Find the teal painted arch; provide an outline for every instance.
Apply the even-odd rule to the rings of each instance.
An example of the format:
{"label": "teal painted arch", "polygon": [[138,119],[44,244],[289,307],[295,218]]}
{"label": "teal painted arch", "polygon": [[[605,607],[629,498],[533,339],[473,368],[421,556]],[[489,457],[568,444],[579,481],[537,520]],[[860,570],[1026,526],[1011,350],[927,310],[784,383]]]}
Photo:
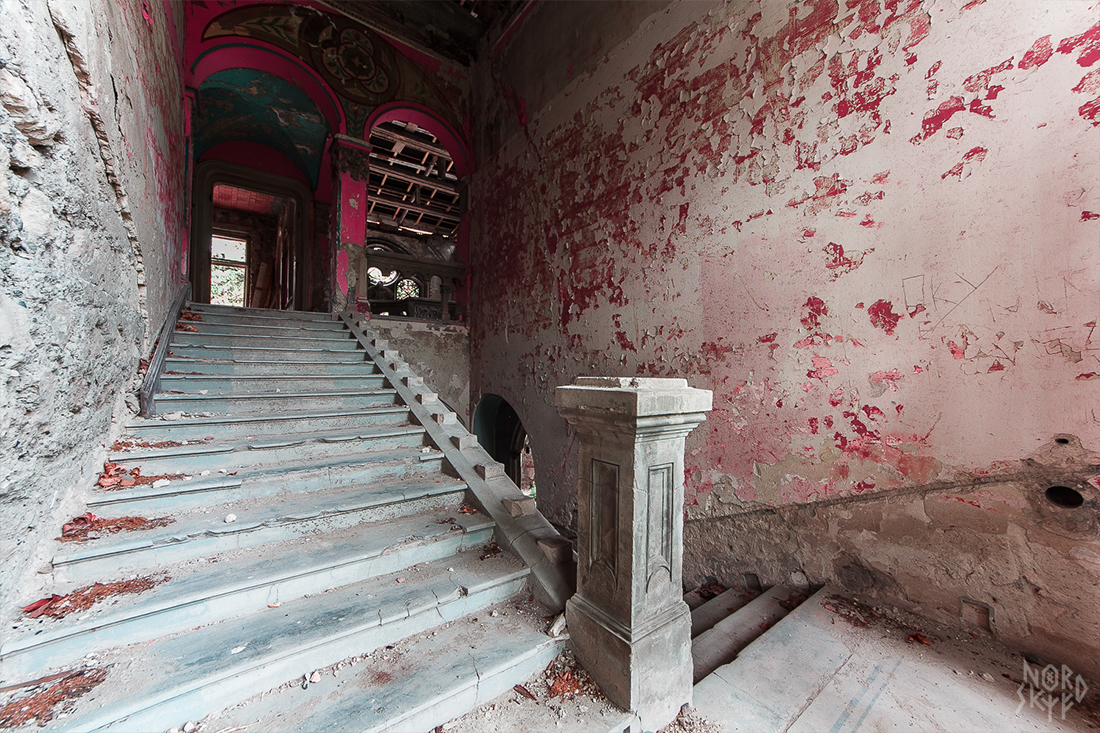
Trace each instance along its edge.
{"label": "teal painted arch", "polygon": [[284,156],[302,170],[312,188],[316,189],[326,142],[332,132],[324,114],[307,94],[282,77],[268,72],[247,68],[230,68],[212,74],[202,81],[197,94],[197,113],[194,125],[196,160],[214,146],[235,141],[251,142],[271,148]]}

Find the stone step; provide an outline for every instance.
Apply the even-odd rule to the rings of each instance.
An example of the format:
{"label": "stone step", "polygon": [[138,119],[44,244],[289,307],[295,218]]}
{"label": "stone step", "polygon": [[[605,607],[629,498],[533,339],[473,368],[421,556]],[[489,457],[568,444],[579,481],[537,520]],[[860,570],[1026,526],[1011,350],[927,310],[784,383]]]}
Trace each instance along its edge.
{"label": "stone step", "polygon": [[[407,495],[402,484],[353,484],[321,492],[278,494],[261,501],[209,504],[204,508],[169,515],[175,521],[167,526],[145,531],[122,532],[86,542],[62,544],[52,561],[54,578],[59,581],[89,582],[136,572],[143,572],[202,556],[278,542],[436,509],[457,512],[465,497],[465,485],[441,481],[437,484],[416,483]],[[231,513],[235,521],[225,521]]]}
{"label": "stone step", "polygon": [[199,303],[188,303],[185,309],[195,313],[218,315],[227,317],[242,321],[249,319],[266,319],[270,321],[295,321],[328,323],[337,322],[330,313],[238,307]]}
{"label": "stone step", "polygon": [[284,375],[260,375],[244,376],[213,374],[166,374],[161,376],[161,389],[166,393],[181,393],[194,394],[204,392],[208,394],[258,394],[306,392],[312,390],[324,392],[343,391],[363,392],[383,388],[387,383],[382,374],[360,374],[338,375],[322,374]]}
{"label": "stone step", "polygon": [[173,350],[188,346],[235,348],[323,349],[330,351],[357,351],[359,346],[348,331],[335,338],[318,338],[309,333],[282,335],[275,336],[262,334],[252,335],[229,335],[182,331],[178,330],[173,333],[171,344]]}
{"label": "stone step", "polygon": [[[212,730],[229,730],[252,725],[258,730],[312,731],[349,731],[405,733],[424,733],[498,697],[545,668],[564,646],[566,637],[551,638],[520,618],[511,604],[502,604],[447,624],[436,630],[403,641],[385,658],[370,658],[352,668],[343,668],[338,678],[328,674],[305,690],[299,685],[248,702],[206,721]],[[621,733],[625,727],[620,724],[614,731]],[[554,726],[552,730],[573,730]]]}
{"label": "stone step", "polygon": [[157,516],[198,506],[260,499],[280,494],[301,494],[375,483],[428,485],[452,483],[457,480],[441,475],[443,453],[421,448],[369,452],[349,456],[247,466],[234,471],[220,469],[188,475],[156,487],[150,484],[118,490],[96,490],[86,503],[92,511],[117,516]]}
{"label": "stone step", "polygon": [[342,357],[336,356],[293,362],[284,362],[280,360],[223,360],[176,357],[168,357],[165,362],[165,376],[178,376],[182,377],[204,375],[232,376],[236,377],[269,376],[285,378],[294,378],[310,375],[353,376],[381,374],[374,361],[366,360],[361,353],[355,352]]}
{"label": "stone step", "polygon": [[350,333],[341,321],[321,321],[277,322],[267,325],[240,323],[231,317],[216,315],[204,314],[202,320],[182,321],[177,322],[195,327],[195,332],[176,330],[175,334],[189,333],[206,334],[216,334],[230,336],[283,336],[306,337],[321,339],[344,339],[352,337]]}
{"label": "stone step", "polygon": [[258,467],[317,460],[323,458],[389,452],[400,449],[420,449],[426,447],[424,427],[418,426],[394,426],[346,432],[300,433],[277,437],[214,441],[190,441],[186,444],[156,448],[138,448],[109,453],[108,460],[131,469],[139,467],[144,476],[171,474],[197,475],[205,471],[215,472],[222,469],[226,472],[254,470]]}
{"label": "stone step", "polygon": [[101,655],[102,662],[111,665],[106,678],[93,695],[73,701],[72,713],[54,728],[72,730],[150,731],[178,727],[243,700],[348,658],[367,653],[507,599],[524,587],[528,570],[506,553],[482,561],[475,550],[392,574],[290,602],[149,643]]}
{"label": "stone step", "polygon": [[702,633],[710,629],[718,623],[745,605],[756,594],[741,588],[730,588],[693,609],[691,613],[691,635],[693,639]]}
{"label": "stone step", "polygon": [[289,411],[352,410],[383,406],[392,406],[399,403],[394,389],[385,388],[362,391],[252,393],[236,394],[173,394],[162,392],[154,396],[157,413],[163,414],[175,412],[194,413],[211,413],[242,415],[261,413],[269,414]]}
{"label": "stone step", "polygon": [[[93,648],[104,648],[150,640],[302,597],[442,558],[490,542],[493,527],[482,514],[453,515],[436,509],[382,522],[368,524],[314,538],[307,544],[288,542],[219,556],[216,563],[202,564],[199,568],[169,567],[170,580],[140,594],[119,597],[112,606],[59,620],[45,619],[23,623],[31,626],[8,637],[0,651],[5,676],[32,679],[41,670],[69,663]],[[75,590],[58,588],[59,593]]]}
{"label": "stone step", "polygon": [[213,438],[219,440],[240,439],[249,436],[287,436],[299,433],[316,432],[327,429],[343,432],[374,427],[404,425],[408,424],[410,413],[407,407],[401,406],[386,407],[352,410],[312,411],[288,412],[263,416],[248,415],[193,417],[170,420],[157,418],[131,423],[124,431],[144,442],[157,442],[169,440]]}
{"label": "stone step", "polygon": [[[289,347],[282,348],[272,345],[245,346],[227,345],[198,345],[173,342],[168,351],[169,357],[237,361],[270,360],[285,362],[308,362],[323,361],[333,358],[346,361],[357,357],[365,362],[365,351],[345,348],[342,342],[311,342],[311,346]],[[348,342],[357,347],[357,342]]]}
{"label": "stone step", "polygon": [[785,586],[774,586],[708,630],[702,633],[692,641],[693,673],[693,682],[697,683],[715,670],[736,658],[738,654],[806,598],[807,593],[796,588]]}
{"label": "stone step", "polygon": [[[794,729],[792,725],[821,692],[829,680],[852,656],[852,652],[837,637],[826,630],[836,619],[821,608],[827,589],[821,589],[744,648],[736,658],[705,677],[694,686],[693,705],[699,714],[725,730],[748,730],[761,733],[779,733]],[[794,726],[803,731],[828,730],[862,731],[858,719],[852,718],[850,727],[842,725],[860,699],[867,705],[868,686],[860,684],[856,695],[839,696],[832,690],[822,695],[828,698],[831,715],[808,726]],[[978,726],[969,730],[993,730],[999,728]],[[935,686],[942,691],[940,677]]]}

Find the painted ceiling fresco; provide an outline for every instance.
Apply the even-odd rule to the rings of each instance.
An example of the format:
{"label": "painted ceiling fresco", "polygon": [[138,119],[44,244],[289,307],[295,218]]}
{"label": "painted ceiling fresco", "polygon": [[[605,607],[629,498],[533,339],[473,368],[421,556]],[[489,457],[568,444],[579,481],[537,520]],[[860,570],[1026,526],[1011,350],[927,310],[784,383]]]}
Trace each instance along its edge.
{"label": "painted ceiling fresco", "polygon": [[228,69],[212,75],[205,80],[199,89],[195,152],[197,158],[216,144],[231,141],[246,141],[265,145],[285,155],[303,171],[312,187],[316,187],[325,142],[330,130],[321,112],[307,95],[279,76],[251,69]]}
{"label": "painted ceiling fresco", "polygon": [[272,44],[297,56],[314,68],[341,98],[347,119],[347,134],[360,135],[371,111],[378,106],[394,100],[413,101],[438,112],[456,129],[460,129],[453,107],[423,71],[374,32],[346,17],[326,14],[310,8],[279,5],[258,5],[233,10],[220,16],[209,24],[203,34],[203,41],[225,37],[244,37]]}

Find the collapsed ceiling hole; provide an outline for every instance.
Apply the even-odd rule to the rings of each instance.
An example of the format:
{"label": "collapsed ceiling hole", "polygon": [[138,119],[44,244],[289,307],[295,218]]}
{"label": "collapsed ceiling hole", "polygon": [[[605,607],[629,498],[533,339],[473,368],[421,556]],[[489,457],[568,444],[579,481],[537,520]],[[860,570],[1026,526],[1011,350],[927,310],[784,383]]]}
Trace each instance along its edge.
{"label": "collapsed ceiling hole", "polygon": [[1081,506],[1084,502],[1084,498],[1081,493],[1074,489],[1066,486],[1056,485],[1047,488],[1045,492],[1046,498],[1054,505],[1065,508],[1075,508]]}

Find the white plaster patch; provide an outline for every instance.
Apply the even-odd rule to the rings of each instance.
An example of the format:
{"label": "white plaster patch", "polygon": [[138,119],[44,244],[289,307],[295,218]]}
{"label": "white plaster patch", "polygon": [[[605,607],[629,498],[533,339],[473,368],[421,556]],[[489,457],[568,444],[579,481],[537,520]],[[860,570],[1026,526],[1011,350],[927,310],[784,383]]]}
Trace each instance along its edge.
{"label": "white plaster patch", "polygon": [[1070,551],[1070,555],[1083,565],[1088,566],[1088,569],[1095,573],[1100,574],[1100,555],[1092,550],[1082,546],[1074,546]]}
{"label": "white plaster patch", "polygon": [[0,294],[0,348],[10,347],[15,351],[28,351],[34,346],[30,337],[29,322],[25,308],[5,295]]}
{"label": "white plaster patch", "polygon": [[52,203],[48,197],[38,189],[32,187],[24,198],[20,206],[20,217],[22,221],[24,233],[34,236],[40,236],[47,235],[50,231],[54,215]]}

